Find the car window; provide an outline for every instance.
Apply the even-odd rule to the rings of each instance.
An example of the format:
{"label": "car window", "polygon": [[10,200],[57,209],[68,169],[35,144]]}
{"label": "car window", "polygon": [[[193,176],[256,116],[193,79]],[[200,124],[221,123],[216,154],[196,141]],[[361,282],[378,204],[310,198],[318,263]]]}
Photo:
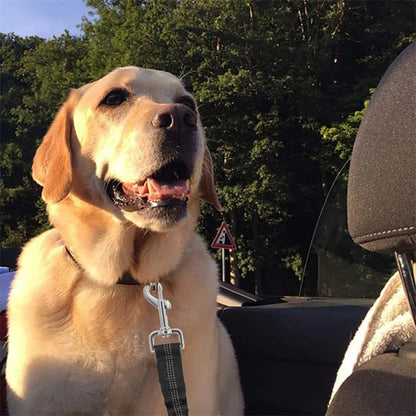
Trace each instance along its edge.
{"label": "car window", "polygon": [[329,192],[317,222],[307,258],[300,288],[300,295],[351,298],[376,298],[387,280],[396,271],[394,256],[369,252],[354,243],[349,235],[347,225],[347,189],[349,162],[347,162],[338,174]]}

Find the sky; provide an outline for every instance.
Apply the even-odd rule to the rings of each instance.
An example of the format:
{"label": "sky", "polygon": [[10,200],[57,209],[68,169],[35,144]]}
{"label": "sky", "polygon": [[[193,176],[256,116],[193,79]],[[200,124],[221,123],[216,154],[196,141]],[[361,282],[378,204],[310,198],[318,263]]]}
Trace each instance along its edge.
{"label": "sky", "polygon": [[13,32],[22,37],[34,35],[45,38],[50,38],[61,35],[66,28],[73,35],[78,35],[80,32],[76,26],[80,24],[82,15],[87,16],[89,10],[82,0],[0,0],[0,32],[5,33]]}

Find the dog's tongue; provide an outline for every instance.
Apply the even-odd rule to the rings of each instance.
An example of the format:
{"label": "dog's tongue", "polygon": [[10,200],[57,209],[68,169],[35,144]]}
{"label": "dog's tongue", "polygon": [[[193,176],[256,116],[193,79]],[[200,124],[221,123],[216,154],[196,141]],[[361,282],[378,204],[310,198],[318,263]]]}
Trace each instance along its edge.
{"label": "dog's tongue", "polygon": [[134,193],[139,195],[142,197],[146,197],[150,200],[165,200],[175,198],[184,199],[190,191],[189,182],[188,180],[176,180],[169,182],[159,182],[153,178],[148,178],[143,185],[124,183],[123,186],[123,190],[127,193]]}
{"label": "dog's tongue", "polygon": [[187,181],[183,180],[177,180],[170,182],[159,182],[152,178],[147,179],[148,193],[148,200],[163,200],[170,199],[174,197],[178,197],[183,198],[189,193],[189,185]]}

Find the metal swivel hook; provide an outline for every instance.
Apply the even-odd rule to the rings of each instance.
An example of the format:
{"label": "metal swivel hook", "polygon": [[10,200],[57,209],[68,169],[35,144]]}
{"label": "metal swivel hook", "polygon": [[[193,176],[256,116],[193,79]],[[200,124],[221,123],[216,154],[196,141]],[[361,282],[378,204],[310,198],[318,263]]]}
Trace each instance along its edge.
{"label": "metal swivel hook", "polygon": [[[160,330],[154,331],[149,335],[149,344],[151,352],[154,353],[155,351],[155,345],[154,338],[157,336],[162,336],[162,338],[169,338],[173,334],[179,335],[178,336],[181,349],[185,348],[183,334],[181,330],[176,328],[172,329],[169,325],[168,321],[167,310],[172,308],[171,303],[167,300],[163,299],[163,289],[161,283],[152,283],[149,285],[144,286],[143,291],[144,296],[147,301],[156,308],[158,309],[160,322]],[[157,298],[151,294],[151,291],[155,291],[157,288]]]}

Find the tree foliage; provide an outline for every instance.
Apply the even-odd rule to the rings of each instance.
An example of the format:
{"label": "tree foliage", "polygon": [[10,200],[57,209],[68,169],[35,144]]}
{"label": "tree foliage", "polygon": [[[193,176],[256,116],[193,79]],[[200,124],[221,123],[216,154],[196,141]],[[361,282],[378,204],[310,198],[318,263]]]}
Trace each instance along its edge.
{"label": "tree foliage", "polygon": [[[60,104],[65,100],[69,90],[99,77],[119,66],[134,65],[166,70],[179,76],[196,97],[215,165],[218,192],[225,209],[225,215],[239,248],[232,258],[233,276],[243,286],[263,293],[295,293],[315,221],[331,180],[350,154],[356,132],[370,94],[394,57],[415,38],[414,21],[414,4],[409,1],[295,0],[204,0],[85,0],[93,12],[81,22],[82,36],[74,37],[66,33],[49,40],[32,37],[23,39],[12,34],[1,34],[1,183],[1,246],[21,245],[48,224],[38,190],[30,178],[30,167],[34,152]],[[199,223],[200,230],[211,240],[221,219],[205,205]]]}

